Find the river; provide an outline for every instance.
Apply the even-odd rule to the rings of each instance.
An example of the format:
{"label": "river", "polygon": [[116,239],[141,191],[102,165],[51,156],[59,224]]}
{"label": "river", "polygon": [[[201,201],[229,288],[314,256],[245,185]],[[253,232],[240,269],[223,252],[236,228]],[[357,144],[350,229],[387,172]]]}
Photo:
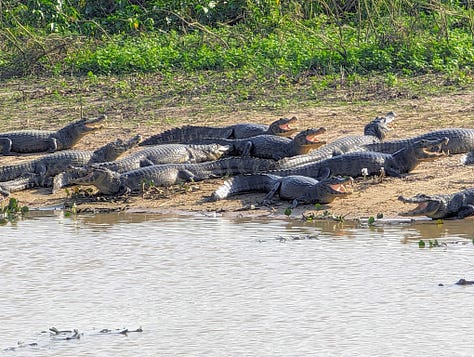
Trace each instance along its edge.
{"label": "river", "polygon": [[[473,350],[470,332],[474,323],[473,305],[474,287],[453,284],[462,278],[474,281],[474,220],[378,225],[374,227],[348,222],[321,221],[305,222],[295,219],[262,219],[115,213],[66,217],[59,212],[31,212],[29,218],[0,227],[0,316],[1,326],[0,349],[7,356],[301,356],[305,355],[376,356],[470,356]],[[80,339],[58,341],[45,332],[53,326],[59,329],[77,329],[83,334]],[[126,335],[98,334],[101,329],[127,328],[134,330],[140,327],[144,330]],[[420,239],[426,242],[425,248],[419,248]]]}

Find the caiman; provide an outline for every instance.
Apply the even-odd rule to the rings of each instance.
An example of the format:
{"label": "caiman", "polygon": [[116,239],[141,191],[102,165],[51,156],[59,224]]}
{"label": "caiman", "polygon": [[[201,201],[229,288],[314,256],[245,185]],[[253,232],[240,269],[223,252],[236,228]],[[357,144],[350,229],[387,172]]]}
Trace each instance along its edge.
{"label": "caiman", "polygon": [[32,174],[39,176],[39,181],[40,185],[44,184],[46,180],[66,170],[71,166],[82,166],[100,162],[111,161],[117,158],[123,153],[137,145],[142,137],[138,135],[126,141],[119,139],[104,146],[94,151],[84,150],[66,150],[45,155],[38,158],[17,164],[0,166],[0,181],[8,181]]}
{"label": "caiman", "polygon": [[169,143],[189,143],[207,139],[240,139],[247,138],[259,135],[274,135],[287,137],[293,135],[297,129],[292,127],[297,123],[297,117],[290,118],[280,118],[269,125],[248,123],[243,123],[222,127],[194,126],[185,126],[171,129],[159,134],[154,135],[143,141],[140,145],[142,146]]}
{"label": "caiman", "polygon": [[427,139],[432,140],[447,137],[449,141],[445,148],[448,154],[457,154],[466,153],[474,150],[474,129],[458,128],[447,128],[434,131],[431,131],[421,135],[405,139],[368,144],[364,146],[368,150],[387,153],[392,153],[397,151],[413,142],[423,139]]}
{"label": "caiman", "polygon": [[318,129],[307,129],[299,133],[293,139],[271,135],[259,135],[244,139],[209,139],[199,140],[199,143],[217,143],[223,145],[231,146],[230,155],[250,156],[267,159],[279,160],[285,157],[290,157],[307,153],[315,149],[326,143],[323,141],[319,141],[318,136],[326,132],[326,128],[322,127]]}
{"label": "caiman", "polygon": [[353,179],[349,177],[344,178],[338,177],[326,178],[319,180],[305,176],[300,176],[294,175],[283,177],[270,174],[256,174],[252,175],[239,175],[228,179],[211,195],[211,201],[220,200],[232,196],[253,191],[266,192],[267,194],[264,198],[264,202],[271,200],[277,193],[281,199],[292,201],[292,209],[299,204],[329,203],[338,197],[344,197],[352,193],[352,185]]}
{"label": "caiman", "polygon": [[470,188],[459,192],[451,194],[437,194],[433,195],[417,194],[416,196],[409,198],[403,196],[399,196],[398,199],[405,203],[413,203],[419,205],[415,208],[407,212],[399,213],[404,216],[426,216],[433,219],[454,218],[463,218],[474,215],[474,188]]}
{"label": "caiman", "polygon": [[[93,165],[121,173],[147,166],[171,163],[197,163],[216,160],[220,158],[225,154],[229,152],[230,147],[217,144],[198,145],[186,144],[163,144],[146,147],[136,152],[114,161],[95,163]],[[71,184],[69,182],[77,176],[74,170],[73,171],[63,172],[58,175],[54,179],[53,192]]]}
{"label": "caiman", "polygon": [[280,168],[293,168],[302,165],[319,161],[338,155],[351,152],[360,151],[365,151],[364,145],[375,143],[383,140],[390,129],[390,125],[395,118],[395,113],[389,111],[385,116],[377,117],[365,126],[364,131],[364,135],[353,135],[340,138],[316,150],[314,150],[304,155],[298,155],[280,160]]}
{"label": "caiman", "polygon": [[27,173],[13,180],[8,181],[0,182],[0,201],[7,199],[11,193],[25,190],[41,186],[49,186],[50,182],[44,183],[40,176],[40,175],[32,173]]}
{"label": "caiman", "polygon": [[445,154],[443,147],[449,140],[444,138],[433,140],[419,140],[409,145],[393,154],[389,154],[374,152],[354,152],[332,157],[315,163],[303,165],[292,169],[279,170],[271,173],[282,176],[295,175],[301,175],[316,178],[327,176],[327,175],[356,177],[364,175],[370,176],[384,174],[395,177],[400,177],[404,174],[411,172],[420,162],[433,160]]}
{"label": "caiman", "polygon": [[72,148],[82,137],[104,127],[100,124],[106,119],[106,115],[102,115],[96,118],[83,118],[73,122],[56,131],[40,130],[22,130],[0,133],[0,143],[3,155],[9,155],[13,153],[25,153],[52,152],[60,150],[64,150]]}
{"label": "caiman", "polygon": [[84,175],[70,182],[83,185],[94,185],[100,193],[110,195],[118,195],[133,192],[140,192],[145,184],[165,187],[186,182],[195,181],[201,181],[207,179],[239,174],[246,174],[262,172],[275,169],[277,165],[275,161],[266,159],[230,157],[214,161],[192,164],[166,164],[149,166],[134,170],[122,173],[115,172],[106,168],[94,167],[93,165],[79,170]]}
{"label": "caiman", "polygon": [[22,355],[30,355],[43,354],[42,351],[51,351],[51,349],[59,348],[58,343],[82,339],[82,338],[92,336],[96,337],[103,336],[127,336],[133,333],[142,333],[143,331],[142,326],[136,329],[120,328],[110,329],[106,328],[102,329],[93,329],[89,331],[80,331],[76,329],[60,330],[52,326],[48,331],[42,331],[39,333],[35,334],[35,338],[34,342],[18,342],[17,345],[3,349],[3,352],[10,352],[14,351],[19,352],[21,351],[26,352]]}
{"label": "caiman", "polygon": [[229,151],[230,147],[217,144],[206,144],[202,145],[184,144],[164,144],[158,145],[150,146],[117,160],[109,162],[103,162],[96,165],[118,172],[124,172],[133,170],[142,167],[161,164],[176,163],[197,163],[216,160],[220,158]]}

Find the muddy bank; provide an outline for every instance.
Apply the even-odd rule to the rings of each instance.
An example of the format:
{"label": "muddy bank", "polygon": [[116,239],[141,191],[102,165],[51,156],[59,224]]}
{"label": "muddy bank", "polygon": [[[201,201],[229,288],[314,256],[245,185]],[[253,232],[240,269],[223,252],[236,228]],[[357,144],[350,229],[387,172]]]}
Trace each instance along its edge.
{"label": "muddy bank", "polygon": [[[309,107],[296,108],[287,112],[265,111],[258,113],[246,111],[217,115],[205,118],[193,117],[193,125],[224,125],[241,122],[269,123],[281,116],[298,116],[300,129],[324,126],[328,129],[323,139],[329,142],[345,135],[362,134],[364,125],[377,116],[393,110],[397,115],[393,130],[388,135],[387,140],[411,136],[446,127],[461,127],[474,128],[474,94],[470,92],[463,94],[453,94],[440,97],[395,100],[337,105],[330,103]],[[77,189],[71,188],[52,194],[46,189],[35,189],[13,194],[22,204],[31,208],[56,207],[76,203],[79,211],[128,210],[155,210],[166,211],[216,212],[220,214],[279,215],[283,216],[290,203],[277,200],[273,206],[258,206],[264,194],[248,194],[217,202],[206,202],[205,198],[211,194],[224,180],[217,179],[161,190],[155,190],[146,194],[121,198],[100,198],[72,199]],[[432,162],[421,163],[412,173],[403,178],[360,178],[355,180],[354,193],[345,199],[339,199],[328,205],[322,205],[316,215],[322,212],[347,219],[381,215],[386,218],[398,217],[399,213],[409,208],[396,199],[399,195],[410,196],[419,193],[450,193],[474,186],[474,166],[463,166],[460,161],[461,155],[451,155]],[[145,127],[153,108],[149,107],[141,113],[136,114],[124,125],[124,112],[119,114],[110,109],[105,129],[85,137],[75,148],[82,149],[96,148],[115,138],[128,138],[138,133],[146,137],[180,125],[189,124],[190,114],[183,109],[174,123],[162,123]],[[35,123],[28,122],[28,127],[45,127],[49,115],[55,108],[49,108],[45,102],[39,114],[35,115]],[[1,165],[31,159],[35,155],[1,157]],[[18,129],[18,121],[1,120],[1,131]],[[304,205],[293,210],[291,214],[297,216],[314,209],[313,205]],[[28,107],[25,114],[38,108]],[[83,192],[85,188],[79,188],[79,197]],[[78,118],[69,114],[71,120]]]}

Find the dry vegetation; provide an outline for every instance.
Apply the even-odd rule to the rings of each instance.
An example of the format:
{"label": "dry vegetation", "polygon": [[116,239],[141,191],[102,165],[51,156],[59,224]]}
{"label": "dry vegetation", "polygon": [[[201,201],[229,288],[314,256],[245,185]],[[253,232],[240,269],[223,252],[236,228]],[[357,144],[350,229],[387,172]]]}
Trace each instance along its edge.
{"label": "dry vegetation", "polygon": [[[116,85],[112,87],[100,82],[86,87],[79,82],[54,83],[38,80],[35,84],[30,81],[9,81],[0,92],[0,131],[28,128],[43,129],[55,129],[83,115],[90,116],[105,112],[108,116],[107,128],[99,133],[92,134],[81,141],[77,148],[96,148],[117,137],[127,138],[137,133],[148,136],[176,126],[187,124],[208,125],[223,125],[240,122],[269,123],[279,116],[297,116],[300,122],[300,128],[326,126],[328,130],[326,134],[327,142],[345,135],[362,133],[364,125],[376,116],[394,110],[398,117],[389,138],[402,138],[445,127],[465,127],[474,128],[474,90],[466,90],[435,96],[423,97],[402,95],[388,99],[383,95],[349,93],[344,91],[335,91],[324,100],[312,103],[295,103],[283,109],[272,110],[239,103],[208,106],[201,98],[160,98],[160,88],[136,91],[129,88],[122,94]],[[410,196],[419,193],[448,193],[474,186],[474,167],[463,166],[460,162],[460,155],[454,155],[433,162],[421,164],[416,170],[404,178],[385,178],[381,183],[371,178],[356,180],[355,191],[349,198],[338,200],[322,207],[335,215],[350,218],[373,216],[381,213],[386,217],[396,217],[399,212],[408,209],[396,199],[400,195]],[[210,180],[167,190],[155,190],[144,195],[110,200],[90,198],[77,200],[79,210],[126,209],[169,212],[176,211],[205,211],[225,214],[262,215],[275,214],[282,215],[288,206],[288,202],[276,202],[273,207],[259,207],[257,203],[264,194],[250,194],[215,203],[204,202],[203,198],[208,196],[223,180]],[[61,205],[72,202],[65,190],[52,195],[45,189],[37,189],[13,194],[21,204],[31,208]],[[1,165],[31,158],[31,156],[1,157]],[[310,204],[293,210],[293,216],[314,209]],[[361,100],[370,96],[371,100]]]}

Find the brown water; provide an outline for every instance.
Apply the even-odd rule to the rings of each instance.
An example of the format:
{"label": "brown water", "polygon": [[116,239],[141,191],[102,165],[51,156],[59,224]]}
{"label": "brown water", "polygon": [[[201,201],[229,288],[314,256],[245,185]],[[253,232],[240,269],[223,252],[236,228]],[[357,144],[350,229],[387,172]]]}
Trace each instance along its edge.
{"label": "brown water", "polygon": [[[235,220],[218,217],[174,217],[115,214],[66,218],[57,213],[34,217],[15,224],[0,227],[0,318],[1,324],[0,347],[5,355],[26,356],[291,356],[315,355],[408,356],[422,355],[465,356],[473,354],[472,339],[474,286],[453,285],[460,278],[474,280],[474,220],[451,221],[440,224],[387,225],[371,228],[332,222],[305,223],[295,220]],[[80,340],[56,341],[42,332],[53,326],[62,329],[78,329],[85,333]],[[144,331],[127,335],[99,336],[92,333],[104,328],[140,328]],[[419,239],[437,241],[441,247],[419,249]],[[2,350],[16,345],[18,341],[39,343],[37,347],[25,347],[10,351]]]}

